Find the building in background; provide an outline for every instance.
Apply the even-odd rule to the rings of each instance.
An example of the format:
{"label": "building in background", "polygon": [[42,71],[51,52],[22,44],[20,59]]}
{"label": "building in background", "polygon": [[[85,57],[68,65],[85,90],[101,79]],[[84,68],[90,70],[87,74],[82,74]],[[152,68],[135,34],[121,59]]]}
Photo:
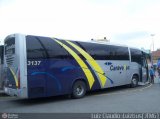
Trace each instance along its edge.
{"label": "building in background", "polygon": [[160,49],[156,50],[158,51],[152,51],[152,53],[153,63],[157,63],[158,59],[159,57],[160,59]]}

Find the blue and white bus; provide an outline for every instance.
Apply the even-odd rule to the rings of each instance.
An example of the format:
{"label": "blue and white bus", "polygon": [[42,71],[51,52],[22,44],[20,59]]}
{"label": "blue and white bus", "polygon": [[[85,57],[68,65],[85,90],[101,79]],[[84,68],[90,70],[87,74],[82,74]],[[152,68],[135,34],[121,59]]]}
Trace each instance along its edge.
{"label": "blue and white bus", "polygon": [[5,52],[4,54],[5,76],[5,92],[12,96],[17,96],[23,98],[33,98],[54,96],[61,95],[69,94],[73,96],[73,98],[80,98],[84,96],[88,90],[90,91],[112,87],[130,84],[132,88],[138,86],[138,82],[143,82],[147,81],[148,77],[148,67],[146,57],[146,53],[138,49],[134,48],[130,48],[126,46],[117,45],[113,45],[108,43],[87,42],[77,41],[64,40],[55,38],[38,36],[27,35],[17,34],[7,36],[4,42]]}

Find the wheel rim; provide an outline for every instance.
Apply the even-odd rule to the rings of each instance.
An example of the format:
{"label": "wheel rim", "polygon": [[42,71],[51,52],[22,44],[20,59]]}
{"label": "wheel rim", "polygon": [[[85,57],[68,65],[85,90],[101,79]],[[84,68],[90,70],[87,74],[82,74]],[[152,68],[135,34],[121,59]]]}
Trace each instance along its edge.
{"label": "wheel rim", "polygon": [[137,80],[138,79],[134,78],[132,80],[133,85],[137,85]]}
{"label": "wheel rim", "polygon": [[77,86],[76,90],[76,94],[80,96],[81,95],[84,93],[84,89],[83,86],[79,85],[80,86]]}

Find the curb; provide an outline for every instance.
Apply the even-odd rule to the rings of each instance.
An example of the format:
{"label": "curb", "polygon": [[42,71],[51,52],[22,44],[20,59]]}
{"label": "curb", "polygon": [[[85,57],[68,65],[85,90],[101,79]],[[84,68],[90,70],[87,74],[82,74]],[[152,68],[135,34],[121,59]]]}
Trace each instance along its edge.
{"label": "curb", "polygon": [[144,86],[150,83],[149,81],[145,82],[138,82],[138,85],[143,86]]}

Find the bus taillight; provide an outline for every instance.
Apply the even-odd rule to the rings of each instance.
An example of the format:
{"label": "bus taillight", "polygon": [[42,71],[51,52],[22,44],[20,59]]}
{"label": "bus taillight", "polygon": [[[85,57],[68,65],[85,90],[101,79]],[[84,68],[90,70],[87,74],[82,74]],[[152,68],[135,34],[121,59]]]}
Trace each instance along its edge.
{"label": "bus taillight", "polygon": [[18,76],[18,89],[20,89],[20,71],[19,69]]}

